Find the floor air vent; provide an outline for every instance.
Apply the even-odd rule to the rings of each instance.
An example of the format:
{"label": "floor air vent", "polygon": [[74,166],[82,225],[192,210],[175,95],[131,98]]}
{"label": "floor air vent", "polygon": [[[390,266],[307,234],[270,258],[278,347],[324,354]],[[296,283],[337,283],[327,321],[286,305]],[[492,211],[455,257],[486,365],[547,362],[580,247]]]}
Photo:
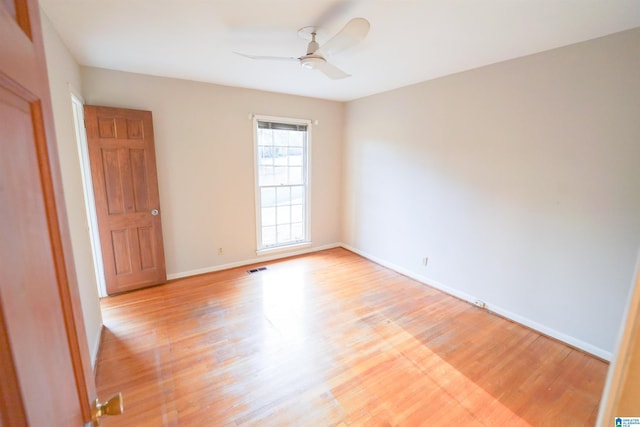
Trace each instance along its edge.
{"label": "floor air vent", "polygon": [[258,267],[260,268],[256,268],[248,270],[247,269],[247,273],[252,274],[263,271],[267,270],[267,267]]}

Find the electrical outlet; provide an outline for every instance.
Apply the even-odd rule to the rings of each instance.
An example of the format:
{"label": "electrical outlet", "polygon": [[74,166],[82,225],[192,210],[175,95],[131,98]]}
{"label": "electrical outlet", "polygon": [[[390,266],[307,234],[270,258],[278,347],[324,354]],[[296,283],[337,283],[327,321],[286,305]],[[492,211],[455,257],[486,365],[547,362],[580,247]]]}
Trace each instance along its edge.
{"label": "electrical outlet", "polygon": [[218,255],[223,255],[224,252],[222,247],[218,248]]}
{"label": "electrical outlet", "polygon": [[474,303],[474,305],[479,306],[477,307],[485,309],[486,307],[486,303],[484,301],[480,300],[476,300]]}
{"label": "electrical outlet", "polygon": [[426,266],[428,265],[428,257],[424,257],[422,261],[423,265]]}

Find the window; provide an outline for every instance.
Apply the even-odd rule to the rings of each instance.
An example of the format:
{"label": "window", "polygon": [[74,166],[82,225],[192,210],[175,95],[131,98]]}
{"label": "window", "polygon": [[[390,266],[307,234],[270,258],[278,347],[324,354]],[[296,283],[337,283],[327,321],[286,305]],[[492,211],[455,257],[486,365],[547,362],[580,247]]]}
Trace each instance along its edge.
{"label": "window", "polygon": [[258,250],[262,250],[310,242],[309,221],[308,150],[310,137],[310,121],[262,117],[256,117],[254,121],[256,149],[256,191]]}

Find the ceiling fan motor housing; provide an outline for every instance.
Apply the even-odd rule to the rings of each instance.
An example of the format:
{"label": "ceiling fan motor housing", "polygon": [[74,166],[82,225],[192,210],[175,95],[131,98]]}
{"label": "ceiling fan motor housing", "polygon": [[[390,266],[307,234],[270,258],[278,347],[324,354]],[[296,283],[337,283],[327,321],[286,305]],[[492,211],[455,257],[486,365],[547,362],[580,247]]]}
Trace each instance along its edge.
{"label": "ceiling fan motor housing", "polygon": [[317,68],[327,61],[320,55],[308,55],[306,56],[305,56],[300,59],[300,63],[303,68],[310,69],[312,70]]}

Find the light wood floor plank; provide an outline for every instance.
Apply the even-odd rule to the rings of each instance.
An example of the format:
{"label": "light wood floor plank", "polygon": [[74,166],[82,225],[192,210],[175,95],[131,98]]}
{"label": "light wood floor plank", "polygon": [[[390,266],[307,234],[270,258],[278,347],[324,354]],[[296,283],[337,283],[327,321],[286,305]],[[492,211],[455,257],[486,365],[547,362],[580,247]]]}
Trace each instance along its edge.
{"label": "light wood floor plank", "polygon": [[98,360],[97,383],[101,398],[122,390],[125,402],[125,414],[103,420],[103,426],[230,426],[468,426],[530,426],[547,425],[582,426],[594,424],[608,366],[600,360],[373,263],[343,249],[334,249],[290,259],[265,263],[266,271],[249,275],[246,267],[172,281],[164,285],[103,299],[101,303],[106,327]]}

